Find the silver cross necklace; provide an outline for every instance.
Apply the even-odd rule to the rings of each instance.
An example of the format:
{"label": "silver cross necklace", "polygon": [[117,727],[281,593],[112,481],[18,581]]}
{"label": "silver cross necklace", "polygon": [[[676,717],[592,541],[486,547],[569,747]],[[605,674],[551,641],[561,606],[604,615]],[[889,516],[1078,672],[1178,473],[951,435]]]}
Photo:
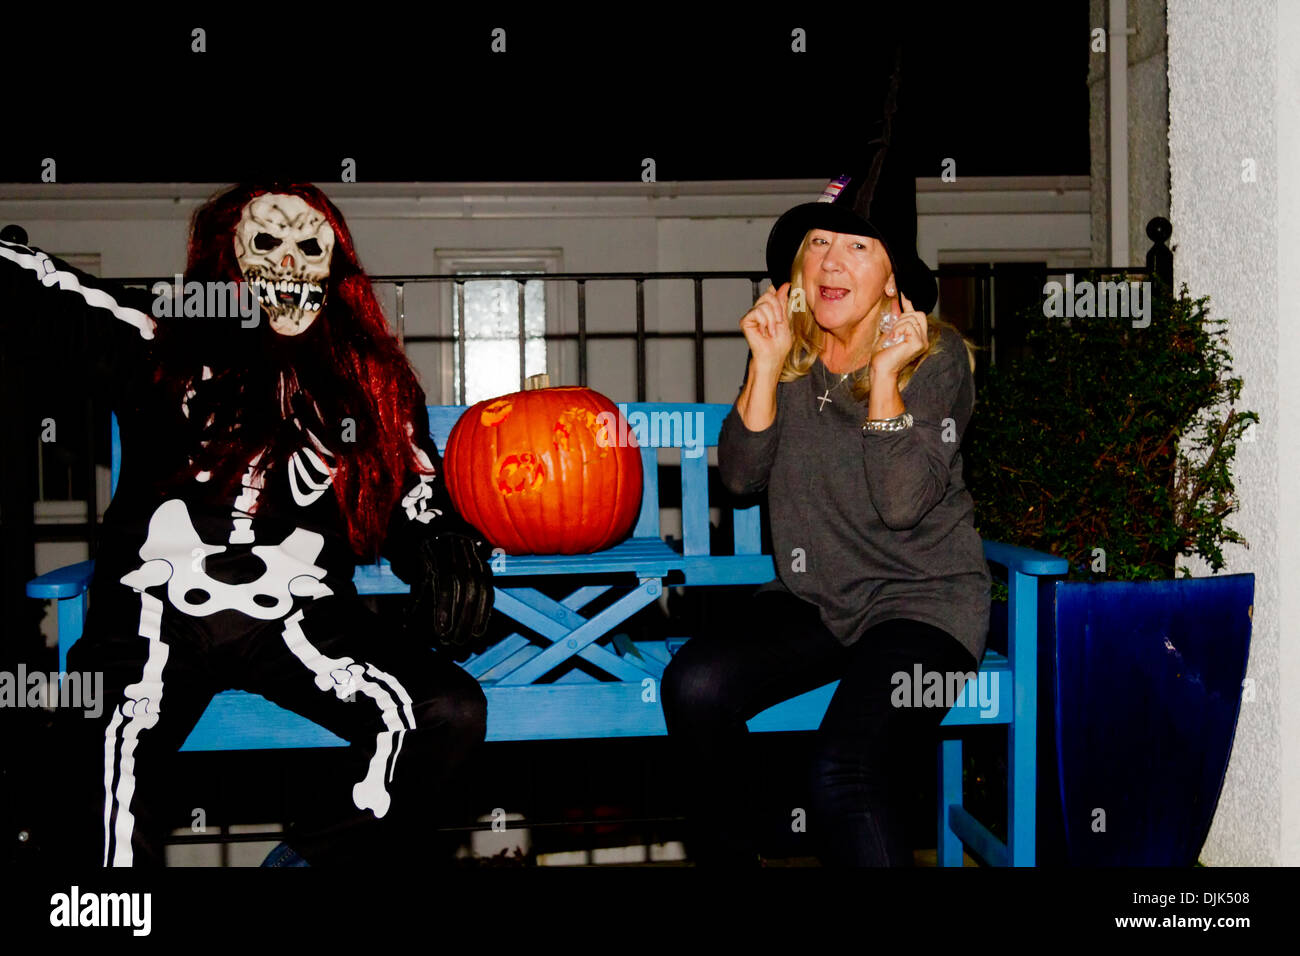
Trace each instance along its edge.
{"label": "silver cross necklace", "polygon": [[821,375],[825,386],[825,390],[822,396],[818,396],[816,400],[820,403],[818,410],[819,412],[823,411],[826,404],[833,403],[829,396],[832,390],[844,382],[851,373],[843,373],[839,381],[833,386],[828,385],[826,382],[824,364],[819,361],[819,366],[821,366]]}

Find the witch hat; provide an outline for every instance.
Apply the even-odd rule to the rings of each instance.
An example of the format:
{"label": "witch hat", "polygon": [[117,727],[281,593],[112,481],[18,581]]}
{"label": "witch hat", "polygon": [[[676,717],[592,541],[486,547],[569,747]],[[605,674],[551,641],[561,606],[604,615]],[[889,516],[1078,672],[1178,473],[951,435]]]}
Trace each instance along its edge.
{"label": "witch hat", "polygon": [[895,115],[901,75],[902,50],[899,46],[882,119],[869,134],[856,172],[832,178],[818,200],[794,207],[782,215],[773,226],[767,242],[766,258],[769,277],[775,286],[791,281],[791,266],[808,230],[820,228],[843,234],[868,236],[880,240],[888,253],[898,286],[916,309],[927,315],[937,303],[938,291],[934,275],[916,251],[916,200],[915,177]]}

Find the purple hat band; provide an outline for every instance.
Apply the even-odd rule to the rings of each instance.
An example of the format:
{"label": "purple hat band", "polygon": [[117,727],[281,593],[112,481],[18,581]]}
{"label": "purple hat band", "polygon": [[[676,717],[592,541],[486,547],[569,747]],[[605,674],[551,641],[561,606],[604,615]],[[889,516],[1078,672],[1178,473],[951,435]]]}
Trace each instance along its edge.
{"label": "purple hat band", "polygon": [[820,202],[835,202],[839,195],[852,178],[850,174],[843,174],[830,180],[817,201]]}

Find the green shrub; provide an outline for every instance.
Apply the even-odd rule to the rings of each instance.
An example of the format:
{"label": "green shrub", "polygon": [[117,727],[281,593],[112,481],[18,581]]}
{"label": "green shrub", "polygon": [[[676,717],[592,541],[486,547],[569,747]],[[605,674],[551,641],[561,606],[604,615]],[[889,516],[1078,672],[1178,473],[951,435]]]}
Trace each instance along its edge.
{"label": "green shrub", "polygon": [[1165,284],[1153,278],[1150,325],[1135,329],[1130,318],[1045,318],[1041,306],[1029,316],[1028,348],[1032,356],[993,365],[978,401],[965,457],[965,475],[975,501],[975,522],[981,536],[1063,556],[1071,563],[1070,579],[1143,580],[1175,577],[1177,557],[1197,553],[1217,572],[1224,566],[1223,543],[1246,543],[1225,521],[1237,507],[1230,468],[1239,441],[1253,440],[1247,429],[1259,420],[1255,412],[1236,410],[1243,381],[1231,375],[1231,358],[1225,347],[1226,321],[1209,318],[1208,297],[1191,300],[1184,285],[1176,299]]}

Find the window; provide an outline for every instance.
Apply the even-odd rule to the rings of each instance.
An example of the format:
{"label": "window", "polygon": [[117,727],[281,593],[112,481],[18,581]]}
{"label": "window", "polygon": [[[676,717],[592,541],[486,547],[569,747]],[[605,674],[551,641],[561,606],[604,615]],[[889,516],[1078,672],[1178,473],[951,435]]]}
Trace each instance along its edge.
{"label": "window", "polygon": [[[546,338],[549,329],[557,329],[557,301],[548,283],[537,280],[493,279],[492,274],[503,273],[542,275],[559,271],[559,252],[509,253],[439,252],[437,265],[443,274],[483,276],[463,283],[463,297],[457,294],[458,283],[446,283],[443,299],[448,334],[454,338],[445,355],[443,381],[451,383],[450,393],[444,400],[471,405],[483,399],[520,390],[524,377],[551,371]],[[520,317],[521,289],[523,313]],[[463,328],[464,341],[458,340]]]}
{"label": "window", "polygon": [[954,325],[978,344],[988,349],[985,361],[991,364],[1028,354],[1027,335],[1029,327],[1025,314],[1039,304],[1047,269],[1045,262],[1003,261],[983,263],[943,263],[938,281],[940,294],[940,317]]}

